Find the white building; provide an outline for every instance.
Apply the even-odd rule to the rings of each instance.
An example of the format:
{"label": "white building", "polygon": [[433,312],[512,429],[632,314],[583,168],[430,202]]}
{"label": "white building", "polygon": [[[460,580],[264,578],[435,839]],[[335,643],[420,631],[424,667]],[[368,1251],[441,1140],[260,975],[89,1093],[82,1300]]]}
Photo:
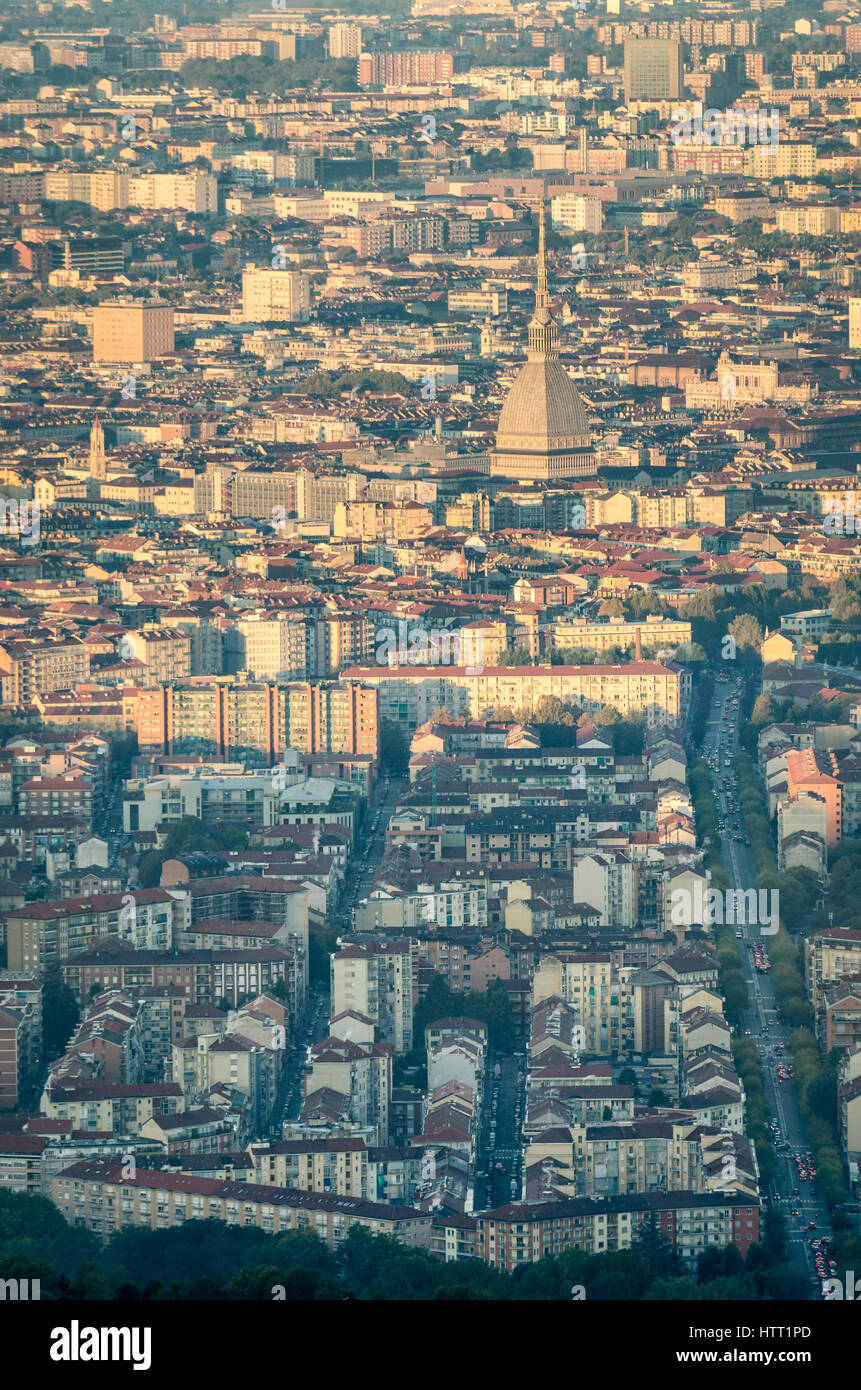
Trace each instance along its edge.
{"label": "white building", "polygon": [[601,914],[601,925],[612,925],[618,927],[634,927],[636,919],[636,899],[633,862],[619,851],[607,851],[601,854],[588,855],[577,859],[574,868],[573,888],[575,901],[590,904]]}
{"label": "white building", "polygon": [[603,224],[603,207],[600,199],[574,194],[565,194],[551,199],[551,220],[553,228],[582,232],[592,235],[600,234]]}
{"label": "white building", "polygon": [[294,270],[249,268],[242,273],[242,307],[243,319],[247,322],[301,322],[308,320],[310,308],[310,283],[307,275]]}
{"label": "white building", "polygon": [[196,213],[218,212],[217,181],[213,175],[205,173],[154,173],[130,177],[128,199],[130,205],[152,210],[179,209]]}
{"label": "white building", "polygon": [[330,26],[328,33],[329,55],[332,59],[347,58],[358,58],[362,50],[362,31],[361,26],[347,22],[339,22]]}

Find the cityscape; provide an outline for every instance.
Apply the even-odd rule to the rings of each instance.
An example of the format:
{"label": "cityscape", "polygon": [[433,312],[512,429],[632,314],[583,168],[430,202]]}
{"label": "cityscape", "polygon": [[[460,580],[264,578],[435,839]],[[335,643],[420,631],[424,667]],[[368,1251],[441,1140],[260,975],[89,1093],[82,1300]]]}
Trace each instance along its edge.
{"label": "cityscape", "polygon": [[[0,1302],[111,1305],[90,1317],[150,1322],[149,1307],[195,1301],[698,1302],[684,1345],[713,1330],[703,1306],[793,1304],[796,1324],[861,1292],[861,187],[861,3],[748,0],[388,0],[373,14],[359,1],[161,0],[1,0],[0,42]],[[52,1360],[151,1360],[130,1329],[57,1326]],[[676,1358],[810,1362],[802,1342],[739,1329],[733,1352],[674,1352]]]}

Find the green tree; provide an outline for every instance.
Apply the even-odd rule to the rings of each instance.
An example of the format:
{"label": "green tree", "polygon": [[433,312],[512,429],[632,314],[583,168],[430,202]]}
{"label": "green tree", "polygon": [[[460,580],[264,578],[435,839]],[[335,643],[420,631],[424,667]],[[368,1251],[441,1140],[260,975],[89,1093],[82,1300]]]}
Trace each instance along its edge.
{"label": "green tree", "polygon": [[749,614],[740,614],[730,622],[728,630],[735,640],[737,647],[742,650],[747,650],[758,654],[763,638],[763,630],[756,618]]}

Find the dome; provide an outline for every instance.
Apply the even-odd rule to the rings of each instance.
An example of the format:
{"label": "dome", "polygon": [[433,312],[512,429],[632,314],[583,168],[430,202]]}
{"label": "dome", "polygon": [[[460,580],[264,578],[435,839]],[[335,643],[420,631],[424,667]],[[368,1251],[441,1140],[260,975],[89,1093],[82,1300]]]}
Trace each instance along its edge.
{"label": "dome", "polygon": [[574,383],[556,356],[527,362],[522,368],[508,394],[499,419],[497,434],[497,450],[529,453],[550,452],[582,445],[589,440],[589,425],[584,406]]}

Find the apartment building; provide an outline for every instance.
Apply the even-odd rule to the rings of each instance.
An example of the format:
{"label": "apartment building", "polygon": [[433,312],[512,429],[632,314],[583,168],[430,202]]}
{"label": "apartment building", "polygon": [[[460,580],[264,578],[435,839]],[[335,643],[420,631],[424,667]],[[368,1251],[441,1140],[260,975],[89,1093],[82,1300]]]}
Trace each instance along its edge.
{"label": "apartment building", "polygon": [[830,987],[849,977],[857,977],[861,972],[861,931],[844,928],[831,928],[824,931],[817,931],[804,940],[805,981],[814,1015],[817,1037],[822,1041],[824,1033],[826,1000]]}
{"label": "apartment building", "polygon": [[677,41],[662,39],[631,38],[624,41],[624,85],[626,106],[634,101],[663,99],[676,102],[683,96],[684,78],[682,44]]}
{"label": "apartment building", "polygon": [[44,174],[44,199],[55,202],[81,202],[89,204],[99,211],[106,212],[128,207],[130,175],[126,171],[104,170],[92,171],[47,169]]}
{"label": "apartment building", "polygon": [[154,626],[128,632],[122,639],[127,656],[143,664],[144,670],[135,673],[135,683],[140,687],[151,688],[182,680],[191,675],[191,635],[176,628]]}
{"label": "apartment building", "polygon": [[386,890],[375,890],[374,895],[360,901],[354,909],[353,928],[358,933],[375,934],[384,931],[400,931],[412,935],[418,928],[433,926],[470,932],[487,925],[487,886],[485,881],[456,881],[421,886],[417,892],[394,893]]}
{"label": "apartment building", "polygon": [[576,1248],[592,1255],[632,1248],[644,1226],[653,1222],[692,1271],[706,1247],[736,1245],[743,1255],[760,1239],[760,1208],[758,1202],[710,1194],[679,1192],[619,1196],[603,1199],[578,1198],[537,1203],[517,1203],[489,1212],[476,1214],[475,1255],[491,1266],[512,1273],[520,1266]]}
{"label": "apartment building", "polygon": [[130,206],[157,211],[170,209],[196,213],[213,213],[218,211],[218,182],[211,173],[185,173],[163,172],[137,176],[131,175],[128,182],[128,202]]}
{"label": "apartment building", "polygon": [[362,50],[362,30],[360,25],[343,21],[330,25],[328,32],[329,55],[332,59],[347,58],[358,58]]}
{"label": "apartment building", "polygon": [[533,979],[533,1003],[537,1005],[547,998],[556,997],[573,1006],[585,1033],[582,1052],[591,1056],[607,1056],[620,1050],[620,1029],[619,984],[609,953],[573,952],[558,952],[543,955],[535,969]]}
{"label": "apartment building", "polygon": [[22,705],[30,703],[37,695],[72,688],[76,683],[88,681],[90,675],[90,651],[81,641],[74,639],[47,642],[38,639],[11,637],[0,644],[0,696],[4,704]]}
{"label": "apartment building", "polygon": [[299,972],[298,949],[292,946],[268,946],[251,949],[210,949],[168,954],[161,951],[135,950],[118,941],[97,940],[94,946],[62,963],[63,976],[81,1005],[85,1004],[94,986],[103,989],[111,986],[136,995],[144,990],[178,989],[189,1005],[212,1005],[222,1000],[235,1009],[242,1000],[286,988],[289,998],[295,998],[299,987],[293,982]]}
{"label": "apartment building", "polygon": [[238,621],[225,633],[225,657],[228,670],[247,673],[254,680],[296,680],[314,676],[317,671],[316,643],[317,627],[300,614],[273,615],[261,613]]}
{"label": "apartment building", "polygon": [[376,541],[387,540],[397,542],[411,538],[434,524],[433,508],[412,501],[396,502],[358,499],[336,505],[332,526],[334,537]]}
{"label": "apartment building", "polygon": [[102,937],[113,937],[138,949],[169,952],[173,944],[176,916],[184,910],[180,895],[173,895],[160,888],[140,889],[123,894],[96,894],[88,897],[36,902],[13,910],[7,916],[8,961],[10,970],[41,976],[46,967],[79,954]]}
{"label": "apartment building", "polygon": [[680,723],[689,704],[691,683],[690,670],[652,661],[640,661],[618,666],[487,667],[479,674],[470,673],[469,668],[453,666],[350,668],[344,677],[378,689],[380,697],[379,718],[391,720],[412,732],[436,710],[445,707],[456,717],[488,718],[496,708],[531,709],[544,697],[555,697],[590,712],[612,706],[623,715],[644,716],[647,724]]}
{"label": "apartment building", "polygon": [[635,925],[637,918],[637,901],[635,865],[624,852],[611,850],[600,854],[581,854],[576,858],[574,868],[574,896],[576,901],[589,904],[599,912],[601,925],[612,925],[629,928]]}
{"label": "apartment building", "polygon": [[136,1083],[143,1080],[143,1065],[144,1055],[142,1029],[143,1010],[140,1003],[121,991],[108,990],[94,1000],[69,1040],[63,1055],[51,1064],[45,1085],[48,1092],[85,1078],[89,1072],[91,1079],[111,1083]]}
{"label": "apartment building", "polygon": [[336,952],[330,957],[332,1016],[348,1011],[364,1014],[374,1022],[378,1041],[391,1043],[396,1054],[412,1049],[412,1026],[414,1003],[413,967],[410,946],[407,941],[392,941],[350,946]]}
{"label": "apartment building", "polygon": [[853,1053],[861,1049],[861,976],[853,978],[845,977],[824,992],[824,1050],[827,1054],[835,1047]]}
{"label": "apartment building", "polygon": [[603,224],[603,205],[600,199],[576,194],[565,194],[551,199],[551,217],[553,229],[560,228],[565,231],[582,232],[590,236],[600,234]]}
{"label": "apartment building", "polygon": [[379,756],[379,695],[376,689],[350,679],[332,683],[291,683],[285,685],[224,679],[218,682],[194,681],[139,693],[135,717],[140,749],[216,757],[228,761],[239,760],[271,767],[292,748],[307,754],[338,753]]}
{"label": "apartment building", "polygon": [[23,816],[33,816],[48,817],[56,815],[73,816],[92,825],[94,792],[91,779],[71,773],[56,777],[39,775],[22,783],[18,791],[18,811]]}
{"label": "apartment building", "polygon": [[787,798],[791,802],[801,795],[813,795],[824,804],[826,815],[826,832],[829,846],[838,843],[843,837],[843,788],[839,764],[836,756],[832,750],[817,751],[812,748],[787,750],[785,757],[787,782],[786,789]]}
{"label": "apartment building", "polygon": [[[331,1090],[347,1098],[347,1110],[351,1120],[364,1128],[374,1128],[378,1144],[385,1145],[389,1142],[390,1122],[389,1116],[392,1086],[392,1044],[387,1042],[362,1041],[346,1037],[331,1036],[310,1048],[308,1060],[309,1066],[304,1075],[304,1094],[306,1098],[321,1090]],[[375,1019],[374,1028],[380,1027]]]}
{"label": "apartment building", "polygon": [[171,1051],[171,1073],[173,1081],[180,1087],[187,1103],[202,1104],[211,1088],[223,1085],[248,1097],[248,1120],[254,1133],[264,1131],[270,1122],[282,1073],[283,1048],[254,1042],[234,1030],[227,1033],[199,1033],[174,1044]]}
{"label": "apartment building", "polygon": [[79,1084],[71,1080],[52,1089],[43,1091],[40,1103],[40,1113],[48,1119],[71,1121],[73,1129],[88,1133],[136,1136],[140,1134],[141,1126],[154,1117],[176,1113],[184,1109],[182,1087],[172,1082],[146,1083],[109,1083],[89,1080]]}
{"label": "apartment building", "polygon": [[561,649],[582,648],[600,653],[615,648],[624,651],[635,647],[638,633],[643,647],[677,647],[691,643],[691,625],[688,621],[670,619],[651,614],[642,622],[616,621],[611,620],[599,622],[562,617],[554,619],[546,631],[546,640]]}
{"label": "apartment building", "polygon": [[[278,820],[279,792],[271,771],[243,773],[234,767],[223,775],[204,767],[195,769],[193,773],[143,779],[130,779],[126,782],[123,800],[123,824],[127,834],[155,830],[159,825],[177,822],[190,815],[210,824],[231,824],[250,829],[273,824]],[[290,776],[299,781],[298,769],[286,766],[283,775],[285,785]]]}
{"label": "apartment building", "polygon": [[524,1163],[527,1172],[547,1159],[554,1160],[555,1172],[552,1185],[561,1196],[605,1197],[652,1191],[705,1191],[703,1155],[699,1126],[689,1121],[676,1123],[658,1119],[647,1119],[552,1130],[536,1136],[527,1148]]}
{"label": "apartment building", "polygon": [[488,284],[482,287],[466,288],[452,288],[448,290],[447,303],[450,312],[472,314],[484,318],[505,316],[508,312],[508,291],[500,286],[492,286]]}
{"label": "apartment building", "polygon": [[31,1101],[34,1089],[38,1083],[42,1057],[42,988],[35,976],[15,976],[9,972],[0,972],[0,1111],[14,1110]]}
{"label": "apartment building", "polygon": [[392,86],[396,88],[411,85],[450,81],[454,71],[454,59],[451,53],[441,50],[412,50],[388,51],[384,50],[360,54],[358,61],[358,83],[360,87],[372,85]]}
{"label": "apartment building", "polygon": [[248,268],[242,274],[242,314],[245,321],[251,323],[276,322],[305,322],[309,318],[311,301],[310,296],[310,282],[307,275],[301,272],[287,269],[268,269]]}
{"label": "apartment building", "polygon": [[128,1226],[157,1230],[178,1227],[188,1220],[217,1219],[231,1226],[254,1226],[270,1234],[309,1229],[322,1238],[330,1249],[337,1249],[354,1225],[389,1236],[416,1250],[428,1250],[432,1217],[411,1207],[378,1204],[354,1197],[278,1188],[271,1186],[138,1169],[133,1179],[123,1175],[123,1166],[107,1162],[82,1161],[66,1169],[51,1182],[52,1200],[71,1225],[83,1226],[106,1240],[116,1231]]}
{"label": "apartment building", "polygon": [[118,363],[131,365],[151,362],[174,352],[174,311],[171,305],[112,302],[96,305],[93,309],[93,359],[95,363]]}
{"label": "apartment building", "polygon": [[368,1149],[363,1139],[347,1137],[319,1140],[289,1140],[268,1145],[251,1144],[248,1151],[254,1163],[254,1179],[258,1184],[321,1193],[325,1192],[362,1199],[368,1197]]}

